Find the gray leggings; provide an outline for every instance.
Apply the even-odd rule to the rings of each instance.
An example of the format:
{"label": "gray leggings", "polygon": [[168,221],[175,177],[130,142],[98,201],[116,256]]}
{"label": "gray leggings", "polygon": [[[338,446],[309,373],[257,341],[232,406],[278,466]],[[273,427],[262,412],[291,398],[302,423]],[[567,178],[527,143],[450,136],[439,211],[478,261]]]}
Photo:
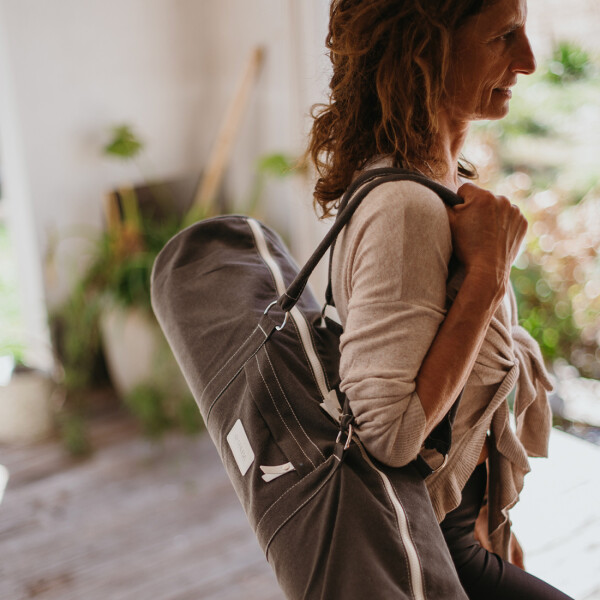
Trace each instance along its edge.
{"label": "gray leggings", "polygon": [[505,561],[495,554],[487,551],[474,538],[474,527],[484,496],[487,478],[486,464],[482,463],[474,471],[463,490],[463,497],[460,505],[446,516],[440,525],[454,562],[461,582],[470,600],[573,600],[572,598],[534,576]]}

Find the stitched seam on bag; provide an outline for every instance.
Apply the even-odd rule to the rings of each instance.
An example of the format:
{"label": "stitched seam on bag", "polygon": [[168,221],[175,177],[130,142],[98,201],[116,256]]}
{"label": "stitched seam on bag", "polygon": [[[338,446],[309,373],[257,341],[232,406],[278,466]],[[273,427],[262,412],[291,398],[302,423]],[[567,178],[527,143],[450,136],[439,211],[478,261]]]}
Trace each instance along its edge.
{"label": "stitched seam on bag", "polygon": [[257,357],[255,357],[257,365],[258,371],[265,386],[267,390],[277,413],[288,432],[295,442],[302,453],[315,469],[315,465],[316,466],[309,456],[307,455],[302,446],[296,438],[286,422],[283,418],[280,412],[279,408],[263,375],[260,369],[260,364]]}
{"label": "stitched seam on bag", "polygon": [[289,400],[282,387],[272,363],[266,347],[265,348],[265,352],[268,361],[273,373],[274,377],[283,396],[298,426],[307,439],[314,447],[318,452],[325,461],[325,457],[321,451],[311,438],[308,435],[298,419],[289,401]]}
{"label": "stitched seam on bag", "polygon": [[[412,574],[409,561],[405,542],[401,534],[401,528],[398,515],[394,506],[393,501],[383,481],[383,489],[388,499],[391,506],[392,511],[395,515],[396,525],[398,533],[403,549],[403,557],[405,564],[406,572],[408,575],[412,595],[414,598],[414,585],[412,579]],[[378,476],[382,479],[381,473],[377,472]],[[403,507],[402,503],[399,504],[404,508]]]}
{"label": "stitched seam on bag", "polygon": [[[392,486],[393,492],[396,499],[402,508],[404,513],[406,516],[406,521],[409,537],[411,540],[416,540],[412,532],[410,521],[408,517],[408,514],[404,506],[393,485]],[[415,542],[413,542],[421,576],[424,598],[428,598],[425,590],[425,579],[423,569],[423,567]],[[412,574],[407,556],[405,556],[405,562],[407,566],[407,571],[411,580],[411,587],[414,596],[414,587],[412,583]],[[398,521],[398,516],[396,516],[398,531],[400,531],[400,525]],[[389,492],[384,484],[384,488],[389,498]],[[389,501],[393,503],[391,497]],[[404,540],[403,542],[402,541],[404,547]]]}
{"label": "stitched seam on bag", "polygon": [[210,405],[208,409],[207,416],[206,418],[207,422],[210,417],[211,412],[215,404],[233,381],[239,374],[244,368],[247,363],[256,355],[265,342],[263,342],[244,362],[216,396]]}
{"label": "stitched seam on bag", "polygon": [[[251,230],[253,245],[261,261],[269,273],[270,274],[276,296],[278,295],[277,286],[274,276],[270,268],[265,261],[257,246],[253,230],[250,226],[246,218],[246,223]],[[317,387],[319,388],[316,376],[313,370],[303,345],[301,342],[301,346]],[[294,318],[292,316],[291,320],[294,325],[298,338],[301,339],[301,337]],[[328,389],[331,389],[331,386],[324,368],[322,368]],[[315,346],[314,340],[310,326],[308,326],[309,334],[310,335],[314,346]],[[303,292],[306,285],[306,282],[297,297],[293,300],[297,300]],[[323,366],[318,353],[315,352],[322,367]],[[285,290],[284,295],[291,298]],[[268,245],[267,239],[265,235],[265,243]],[[282,275],[282,280],[283,278],[283,272]]]}
{"label": "stitched seam on bag", "polygon": [[[337,469],[332,469],[332,470],[319,487],[300,505],[289,515],[285,518],[283,522],[277,527],[269,539],[265,547],[265,555],[267,557],[270,545],[277,534],[292,518],[318,494],[329,481]],[[342,463],[338,463],[338,465]]]}
{"label": "stitched seam on bag", "polygon": [[297,486],[307,477],[314,474],[328,464],[332,457],[336,457],[333,455],[328,460],[320,465],[316,469],[304,476],[297,482],[281,494],[268,508],[262,516],[255,527],[257,532],[263,521],[270,511],[274,508],[276,504],[280,501]]}
{"label": "stitched seam on bag", "polygon": [[[204,395],[206,391],[210,385],[214,380],[227,366],[240,351],[245,344],[249,341],[256,331],[260,326],[258,324],[252,331],[246,339],[222,366],[206,385],[200,397],[199,402],[200,404],[203,399]],[[265,333],[261,327],[261,331],[263,331],[263,335]]]}

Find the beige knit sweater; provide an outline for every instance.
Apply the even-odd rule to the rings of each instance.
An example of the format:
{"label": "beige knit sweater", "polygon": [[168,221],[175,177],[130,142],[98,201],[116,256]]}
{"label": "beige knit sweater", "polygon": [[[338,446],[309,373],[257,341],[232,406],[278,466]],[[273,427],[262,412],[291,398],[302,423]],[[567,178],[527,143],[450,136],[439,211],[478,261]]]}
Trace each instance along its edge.
{"label": "beige knit sweater", "polygon": [[[452,252],[450,227],[445,206],[439,197],[427,188],[411,182],[393,182],[380,185],[367,196],[339,238],[334,253],[332,280],[334,296],[344,330],[341,340],[341,389],[348,395],[360,438],[371,453],[385,464],[399,466],[408,463],[420,453],[435,466],[435,451],[424,451],[425,414],[415,390],[415,379],[427,351],[464,277],[462,267],[448,268]],[[461,400],[453,430],[453,444],[446,467],[425,480],[438,521],[460,503],[461,491],[477,463],[487,431],[490,435],[488,504],[490,537],[494,551],[506,558],[510,533],[508,510],[517,502],[525,474],[530,470],[527,456],[546,456],[551,420],[546,391],[551,389],[538,346],[525,330],[518,326],[514,296],[512,290],[495,314]],[[514,410],[516,428],[511,427],[507,396],[517,386]]]}

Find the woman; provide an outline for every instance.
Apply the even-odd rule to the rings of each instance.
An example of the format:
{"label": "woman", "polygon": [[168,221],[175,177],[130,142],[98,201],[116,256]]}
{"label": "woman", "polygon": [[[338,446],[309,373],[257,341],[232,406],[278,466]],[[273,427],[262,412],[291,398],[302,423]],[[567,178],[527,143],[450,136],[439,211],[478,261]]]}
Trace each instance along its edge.
{"label": "woman", "polygon": [[[518,75],[531,74],[536,65],[525,29],[527,0],[333,0],[328,41],[333,68],[330,102],[315,115],[309,150],[320,174],[314,197],[324,216],[330,215],[343,192],[360,170],[384,166],[406,167],[440,182],[463,197],[465,203],[449,210],[433,192],[413,182],[396,182],[380,185],[367,196],[338,240],[333,262],[333,291],[344,329],[341,344],[341,389],[348,395],[360,438],[374,457],[391,466],[403,466],[421,454],[433,462],[435,452],[422,449],[423,441],[444,416],[464,388],[453,429],[453,445],[446,465],[427,480],[431,500],[463,585],[470,598],[564,599],[569,597],[517,567],[523,566],[520,548],[510,530],[508,511],[516,502],[529,466],[527,456],[546,456],[550,424],[546,392],[550,387],[537,345],[517,323],[514,296],[509,283],[510,269],[526,232],[526,222],[519,209],[507,201],[462,180],[474,177],[473,169],[459,157],[471,120],[504,118]],[[516,433],[510,428],[507,395],[515,388]]]}

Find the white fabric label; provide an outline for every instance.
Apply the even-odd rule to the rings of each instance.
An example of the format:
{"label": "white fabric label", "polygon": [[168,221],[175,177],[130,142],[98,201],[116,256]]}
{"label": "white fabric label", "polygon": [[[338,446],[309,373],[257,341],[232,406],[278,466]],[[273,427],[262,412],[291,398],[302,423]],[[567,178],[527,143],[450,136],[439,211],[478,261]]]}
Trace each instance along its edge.
{"label": "white fabric label", "polygon": [[238,419],[230,431],[226,438],[241,473],[244,476],[253,462],[255,458],[253,451],[241,421]]}

